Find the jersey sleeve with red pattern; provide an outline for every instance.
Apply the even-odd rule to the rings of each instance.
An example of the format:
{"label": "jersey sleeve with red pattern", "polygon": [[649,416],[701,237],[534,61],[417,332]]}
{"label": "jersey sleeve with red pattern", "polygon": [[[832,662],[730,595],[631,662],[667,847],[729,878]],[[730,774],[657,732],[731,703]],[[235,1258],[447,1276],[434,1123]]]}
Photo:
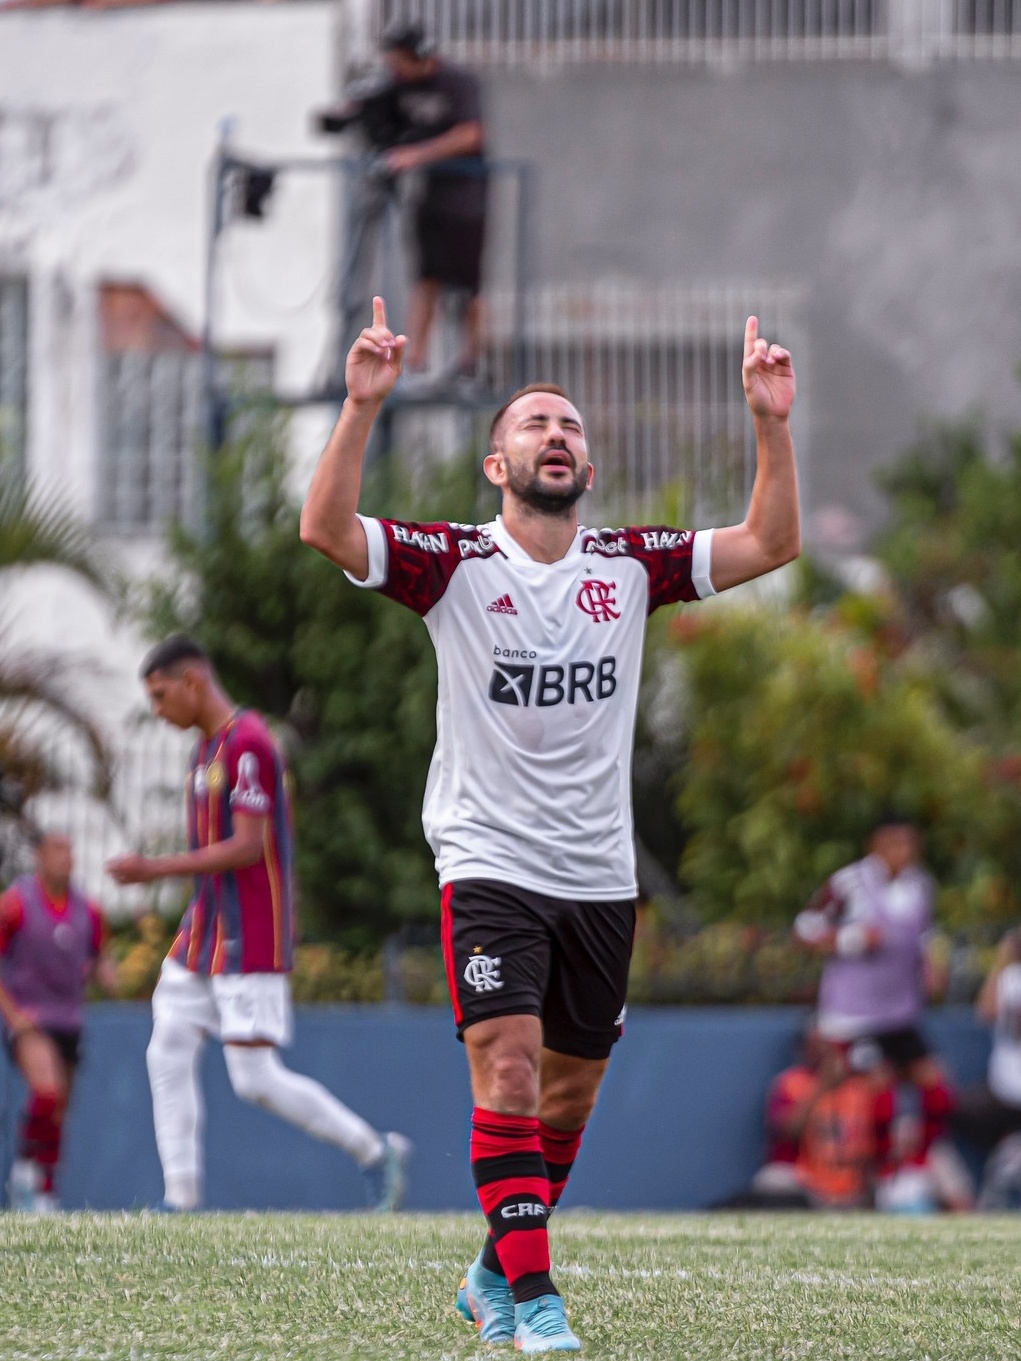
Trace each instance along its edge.
{"label": "jersey sleeve with red pattern", "polygon": [[230,806],[233,813],[255,817],[269,816],[273,811],[278,757],[272,738],[261,722],[247,714],[235,731],[228,745],[226,767]]}
{"label": "jersey sleeve with red pattern", "polygon": [[834,877],[831,877],[818,889],[809,901],[805,910],[821,914],[832,928],[839,925],[846,909],[847,901]]}
{"label": "jersey sleeve with red pattern", "polygon": [[446,522],[422,523],[380,520],[387,551],[386,576],[379,589],[384,595],[424,616],[437,604],[444,594],[459,564],[472,557],[486,558],[500,551],[485,528]]}
{"label": "jersey sleeve with red pattern", "polygon": [[648,613],[666,604],[699,599],[699,592],[693,580],[693,553],[696,532],[665,526],[632,526],[621,529],[592,531],[592,539],[587,536],[586,550],[602,555],[625,555],[636,559],[644,565],[649,579]]}
{"label": "jersey sleeve with red pattern", "polygon": [[24,909],[19,894],[13,887],[0,894],[0,955],[5,955],[9,949],[11,941],[21,927],[24,916]]}

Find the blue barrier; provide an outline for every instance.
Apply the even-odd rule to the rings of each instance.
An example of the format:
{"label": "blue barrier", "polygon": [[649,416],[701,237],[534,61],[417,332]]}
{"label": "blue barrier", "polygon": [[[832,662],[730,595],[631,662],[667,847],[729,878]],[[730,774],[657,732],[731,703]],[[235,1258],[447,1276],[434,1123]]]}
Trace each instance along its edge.
{"label": "blue barrier", "polygon": [[[801,1008],[647,1008],[629,1010],[625,1039],[617,1047],[564,1206],[609,1209],[677,1210],[704,1207],[744,1186],[762,1156],[762,1104],[771,1077],[792,1060],[805,1013]],[[474,1209],[476,1203],[467,1163],[470,1094],[465,1059],[445,1009],[386,1007],[301,1007],[296,1011],[296,1038],[287,1065],[318,1078],[378,1128],[405,1131],[416,1145],[408,1208],[425,1211]],[[119,1209],[154,1204],[162,1195],[144,1056],[151,1024],[147,1005],[104,1003],[88,1009],[85,1056],[69,1116],[60,1199],[67,1208]],[[206,1104],[206,1201],[213,1209],[344,1210],[363,1206],[361,1178],[350,1159],[233,1096],[218,1043],[209,1044],[202,1062]],[[925,1028],[956,1080],[966,1084],[984,1075],[989,1036],[965,1007],[932,1011]],[[15,1124],[22,1097],[20,1080],[8,1061],[0,1079],[5,1170],[13,1153]]]}

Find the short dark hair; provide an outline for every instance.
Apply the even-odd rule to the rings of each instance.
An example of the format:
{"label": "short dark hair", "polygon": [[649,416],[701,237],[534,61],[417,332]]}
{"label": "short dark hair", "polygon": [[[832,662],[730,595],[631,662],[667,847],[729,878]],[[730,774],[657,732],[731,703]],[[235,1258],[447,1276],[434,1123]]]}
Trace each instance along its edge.
{"label": "short dark hair", "polygon": [[489,445],[491,450],[495,447],[496,439],[502,422],[508,410],[517,400],[532,393],[543,392],[558,396],[573,403],[569,393],[561,386],[550,381],[541,381],[531,383],[515,391],[503,404],[496,413],[491,423],[489,435]]}
{"label": "short dark hair", "polygon": [[380,46],[383,51],[399,50],[409,53],[417,59],[422,60],[434,55],[434,45],[421,25],[408,22],[396,22],[384,30],[380,40]]}
{"label": "short dark hair", "polygon": [[870,835],[889,828],[909,827],[917,829],[918,825],[916,818],[904,810],[892,807],[882,810],[874,819],[869,830]]}
{"label": "short dark hair", "polygon": [[191,636],[183,633],[178,633],[171,636],[155,646],[147,653],[140,667],[140,676],[143,680],[158,672],[166,672],[180,667],[182,663],[192,662],[211,663],[207,650]]}

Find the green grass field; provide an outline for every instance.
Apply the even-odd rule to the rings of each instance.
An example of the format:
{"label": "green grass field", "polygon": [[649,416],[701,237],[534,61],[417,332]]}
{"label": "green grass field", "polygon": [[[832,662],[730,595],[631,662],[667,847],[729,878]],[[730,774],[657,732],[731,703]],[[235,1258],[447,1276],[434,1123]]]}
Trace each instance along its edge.
{"label": "green grass field", "polygon": [[[512,1348],[484,1348],[451,1308],[457,1279],[479,1244],[479,1220],[470,1216],[202,1215],[180,1217],[76,1214],[42,1218],[0,1214],[0,1357],[5,1361],[135,1361],[222,1358],[241,1361],[426,1358],[449,1361],[514,1354]],[[618,1361],[739,1358],[743,1361],[866,1359],[1016,1361],[1021,1352],[1021,1218],[898,1219],[877,1217],[558,1214],[553,1226],[555,1272],[587,1357]]]}

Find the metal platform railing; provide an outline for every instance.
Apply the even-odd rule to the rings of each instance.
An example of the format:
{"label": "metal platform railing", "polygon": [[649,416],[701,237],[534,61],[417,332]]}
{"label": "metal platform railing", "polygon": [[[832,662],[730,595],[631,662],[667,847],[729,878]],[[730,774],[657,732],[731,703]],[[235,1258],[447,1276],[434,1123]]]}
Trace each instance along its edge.
{"label": "metal platform railing", "polygon": [[894,61],[911,65],[940,60],[1021,58],[1021,0],[384,0],[371,6],[367,28],[375,38],[387,23],[400,20],[421,21],[449,58],[471,64],[507,67],[586,62],[691,65],[737,62]]}

